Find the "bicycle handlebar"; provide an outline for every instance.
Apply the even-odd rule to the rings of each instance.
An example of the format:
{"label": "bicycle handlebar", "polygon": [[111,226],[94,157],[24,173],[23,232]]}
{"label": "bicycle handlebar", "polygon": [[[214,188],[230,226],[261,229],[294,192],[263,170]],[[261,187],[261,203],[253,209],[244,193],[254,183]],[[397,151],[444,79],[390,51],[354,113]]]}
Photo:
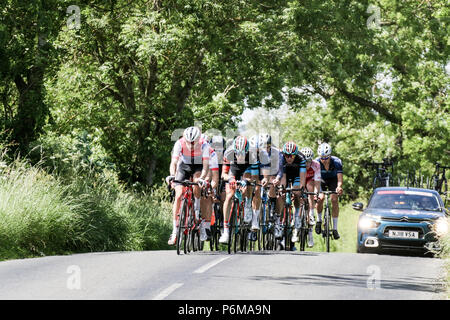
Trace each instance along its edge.
{"label": "bicycle handlebar", "polygon": [[325,195],[334,194],[339,194],[335,191],[322,191],[319,193],[327,194]]}
{"label": "bicycle handlebar", "polygon": [[193,182],[189,180],[180,181],[178,180],[172,180],[172,182],[182,184],[184,186],[189,186],[198,185],[198,182]]}

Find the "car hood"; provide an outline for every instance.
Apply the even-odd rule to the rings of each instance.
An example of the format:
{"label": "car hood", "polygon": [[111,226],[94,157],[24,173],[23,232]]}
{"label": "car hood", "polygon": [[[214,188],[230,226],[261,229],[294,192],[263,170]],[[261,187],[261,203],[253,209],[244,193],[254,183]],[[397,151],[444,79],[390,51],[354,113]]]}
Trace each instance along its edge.
{"label": "car hood", "polygon": [[386,218],[398,219],[399,218],[405,217],[409,219],[436,219],[445,216],[444,212],[432,211],[417,210],[397,209],[366,209],[363,214],[377,215]]}

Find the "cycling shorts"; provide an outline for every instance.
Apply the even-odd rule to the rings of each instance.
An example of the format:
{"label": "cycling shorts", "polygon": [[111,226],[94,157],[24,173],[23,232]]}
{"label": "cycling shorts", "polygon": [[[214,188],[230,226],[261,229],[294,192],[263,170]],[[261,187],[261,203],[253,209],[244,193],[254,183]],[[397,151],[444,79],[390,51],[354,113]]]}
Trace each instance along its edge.
{"label": "cycling shorts", "polygon": [[336,176],[335,178],[328,179],[324,179],[321,183],[321,191],[336,191],[338,181]]}
{"label": "cycling shorts", "polygon": [[[175,176],[175,180],[180,181],[188,180],[192,178],[196,172],[201,172],[203,168],[203,164],[187,164],[179,161],[177,170]],[[177,185],[177,183],[174,184]]]}

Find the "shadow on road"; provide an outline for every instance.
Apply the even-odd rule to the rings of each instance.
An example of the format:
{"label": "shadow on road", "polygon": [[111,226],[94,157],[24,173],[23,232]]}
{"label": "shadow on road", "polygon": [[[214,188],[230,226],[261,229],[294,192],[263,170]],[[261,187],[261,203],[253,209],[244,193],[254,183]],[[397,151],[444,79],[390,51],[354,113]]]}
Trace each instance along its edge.
{"label": "shadow on road", "polygon": [[[253,276],[249,278],[253,280],[275,282],[289,286],[296,285],[326,286],[351,287],[368,287],[368,274],[350,274],[334,275],[312,274],[307,274],[305,275],[292,277],[274,276]],[[445,283],[439,282],[432,278],[414,277],[414,279],[407,278],[391,279],[380,279],[380,288],[390,290],[398,290],[417,291],[437,293],[445,291]]]}

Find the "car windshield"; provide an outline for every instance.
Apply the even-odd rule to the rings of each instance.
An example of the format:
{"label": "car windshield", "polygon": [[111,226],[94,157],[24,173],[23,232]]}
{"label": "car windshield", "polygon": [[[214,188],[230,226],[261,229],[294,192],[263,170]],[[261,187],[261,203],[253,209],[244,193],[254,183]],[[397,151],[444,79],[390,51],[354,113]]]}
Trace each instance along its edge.
{"label": "car windshield", "polygon": [[439,203],[437,199],[432,193],[419,191],[415,191],[403,190],[405,191],[395,190],[391,191],[387,190],[382,190],[373,195],[368,207],[371,208],[394,209],[426,210],[432,211],[436,211],[440,210]]}

